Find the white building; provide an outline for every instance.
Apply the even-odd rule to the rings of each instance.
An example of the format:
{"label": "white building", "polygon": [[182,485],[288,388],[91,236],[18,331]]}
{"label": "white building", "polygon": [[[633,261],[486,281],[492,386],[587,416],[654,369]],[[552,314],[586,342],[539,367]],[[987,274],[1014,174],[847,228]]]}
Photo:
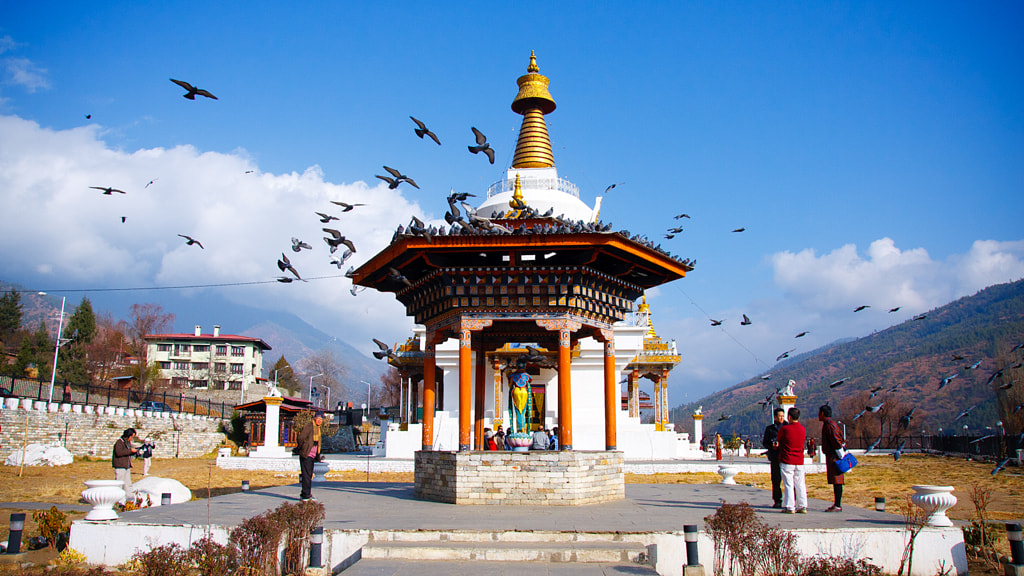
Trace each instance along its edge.
{"label": "white building", "polygon": [[146,335],[148,361],[157,365],[160,370],[158,381],[176,388],[206,390],[237,390],[242,395],[254,388],[263,370],[263,352],[272,348],[259,338],[229,334],[221,334],[219,326],[214,326],[212,335],[202,333],[201,327],[197,325],[193,334],[182,333],[174,334],[156,334]]}

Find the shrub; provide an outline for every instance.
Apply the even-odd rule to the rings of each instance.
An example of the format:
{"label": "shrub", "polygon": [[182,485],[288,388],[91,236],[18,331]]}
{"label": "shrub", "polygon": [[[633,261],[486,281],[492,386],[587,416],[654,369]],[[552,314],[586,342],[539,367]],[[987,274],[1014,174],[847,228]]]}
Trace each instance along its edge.
{"label": "shrub", "polygon": [[305,501],[297,504],[284,503],[270,514],[280,527],[285,538],[284,551],[284,559],[282,569],[284,573],[302,572],[304,566],[304,562],[309,546],[310,534],[314,528],[320,524],[325,517],[325,506],[318,501]]}
{"label": "shrub", "polygon": [[59,550],[65,549],[67,544],[67,534],[70,529],[70,523],[67,515],[58,510],[56,506],[52,506],[48,511],[33,511],[32,516],[33,520],[38,524],[39,530],[39,535],[44,538],[50,547]]}
{"label": "shrub", "polygon": [[196,567],[202,576],[227,576],[236,572],[239,567],[239,556],[238,549],[233,545],[223,545],[216,542],[208,535],[192,544],[188,551],[187,556],[191,564]]}
{"label": "shrub", "polygon": [[154,548],[146,552],[138,553],[131,559],[137,563],[134,572],[137,576],[182,576],[189,573],[190,564],[187,551],[176,543],[172,543]]}
{"label": "shrub", "polygon": [[863,560],[854,561],[846,558],[826,557],[819,556],[803,561],[801,576],[880,576],[882,573],[880,568]]}
{"label": "shrub", "polygon": [[282,532],[282,528],[276,519],[265,513],[244,520],[230,533],[229,542],[238,548],[238,562],[240,566],[252,573],[260,574],[269,573],[277,573],[277,552]]}
{"label": "shrub", "polygon": [[778,576],[796,574],[799,568],[799,555],[795,548],[795,535],[778,527],[764,523],[747,503],[743,502],[734,505],[723,502],[714,515],[705,518],[705,526],[714,543],[714,575],[719,576],[726,574],[743,574],[747,576]]}

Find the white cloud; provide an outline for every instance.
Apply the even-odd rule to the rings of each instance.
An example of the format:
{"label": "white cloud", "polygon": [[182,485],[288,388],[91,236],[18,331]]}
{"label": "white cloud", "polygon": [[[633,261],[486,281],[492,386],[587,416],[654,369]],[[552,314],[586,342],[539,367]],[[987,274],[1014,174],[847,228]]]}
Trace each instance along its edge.
{"label": "white cloud", "polygon": [[35,92],[37,89],[49,87],[49,81],[47,78],[47,70],[36,65],[28,59],[16,57],[6,57],[1,60],[5,75],[5,83],[24,86],[28,92]]}
{"label": "white cloud", "polygon": [[[660,335],[675,338],[684,360],[670,378],[677,403],[685,392],[690,401],[773,368],[777,356],[795,347],[794,355],[812,350],[841,338],[858,337],[886,328],[994,284],[1024,278],[1024,241],[977,240],[965,253],[952,255],[944,260],[933,260],[924,248],[900,249],[890,237],[872,241],[863,256],[852,243],[820,255],[813,249],[772,254],[768,257],[779,296],[756,298],[741,308],[707,311],[715,319],[726,319],[722,327],[713,329],[695,306],[689,318],[674,320],[658,316],[658,302],[651,302]],[[742,327],[737,324],[741,314],[749,314],[754,324]],[[804,330],[811,333],[797,340],[794,336]],[[860,305],[871,306],[859,313],[853,310]]]}
{"label": "white cloud", "polygon": [[[15,116],[0,116],[0,213],[5,214],[0,236],[5,249],[0,256],[0,277],[8,280],[73,288],[204,285],[266,281],[281,275],[275,263],[284,251],[304,277],[339,276],[343,271],[330,264],[322,227],[336,228],[355,242],[359,252],[347,263],[358,265],[388,244],[396,227],[414,215],[427,220],[418,205],[382,185],[369,186],[363,182],[337,184],[326,181],[318,166],[286,174],[261,173],[242,150],[229,154],[201,152],[190,146],[122,151],[110,149],[99,138],[99,127],[91,126],[62,131],[49,130]],[[392,295],[366,291],[353,298],[346,277],[288,284],[275,282],[218,289],[227,299],[259,308],[290,311],[358,346],[376,336],[389,341],[404,338],[412,324]],[[313,245],[315,249],[297,254],[290,250],[293,235]],[[343,215],[329,200],[367,204]],[[342,219],[325,226],[313,212],[333,213]],[[107,196],[89,186],[115,187],[128,193]],[[206,247],[186,246],[178,234],[193,236]]]}

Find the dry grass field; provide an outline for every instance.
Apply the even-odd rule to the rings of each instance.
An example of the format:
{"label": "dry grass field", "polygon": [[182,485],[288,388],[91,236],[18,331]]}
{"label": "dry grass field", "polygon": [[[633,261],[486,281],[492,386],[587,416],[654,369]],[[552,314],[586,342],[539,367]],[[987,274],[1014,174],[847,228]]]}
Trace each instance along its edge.
{"label": "dry grass field", "polygon": [[[861,465],[848,475],[843,505],[873,508],[875,496],[885,496],[892,512],[899,511],[899,502],[912,493],[910,486],[917,484],[951,485],[956,487],[957,505],[947,513],[953,520],[970,520],[975,512],[970,495],[974,484],[992,490],[993,497],[987,511],[992,521],[1024,520],[1024,475],[1020,468],[1009,467],[997,476],[990,475],[992,464],[966,461],[962,459],[923,455],[905,455],[898,463],[885,456],[861,458]],[[57,468],[27,466],[19,478],[17,467],[0,466],[0,502],[10,503],[25,502],[56,504],[82,504],[80,494],[86,480],[113,477],[110,461],[78,459],[71,465]],[[175,478],[192,490],[194,499],[239,492],[242,480],[249,480],[253,489],[298,483],[298,473],[237,471],[217,468],[213,457],[207,458],[154,460],[150,473],[157,476]],[[717,474],[697,473],[693,474],[626,475],[626,483],[714,483],[720,480]],[[808,475],[808,496],[830,501],[832,492],[823,474]],[[735,477],[738,483],[770,490],[769,474],[740,474]],[[412,483],[412,473],[370,473],[369,481]],[[330,472],[328,480],[362,482],[368,477],[365,472]],[[26,538],[38,534],[38,528],[31,519],[31,510],[23,509],[28,515],[25,531]],[[5,518],[0,518],[0,541],[6,541],[8,528]],[[71,512],[68,517],[75,519],[83,517],[85,512]],[[19,511],[18,507],[9,505],[3,512]],[[140,466],[136,466],[136,479],[141,477]]]}

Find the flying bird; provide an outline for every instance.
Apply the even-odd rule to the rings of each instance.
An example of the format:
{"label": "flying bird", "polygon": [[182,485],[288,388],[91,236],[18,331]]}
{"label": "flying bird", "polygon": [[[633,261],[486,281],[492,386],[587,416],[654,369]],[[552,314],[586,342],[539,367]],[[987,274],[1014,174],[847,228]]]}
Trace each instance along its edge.
{"label": "flying bird", "polygon": [[874,397],[877,393],[883,389],[884,387],[880,386],[876,386],[871,389],[869,399]]}
{"label": "flying bird", "polygon": [[126,192],[122,190],[110,187],[104,187],[90,186],[91,189],[103,190],[102,195],[111,195],[114,193],[126,194]]}
{"label": "flying bird", "polygon": [[779,355],[776,359],[777,362],[785,358],[788,358],[791,351],[792,352],[796,350],[797,349],[791,349]]}
{"label": "flying bird", "polygon": [[902,454],[906,441],[904,438],[899,444],[896,449],[893,453],[894,461],[898,461]]}
{"label": "flying bird", "polygon": [[761,380],[769,380],[772,378],[772,374],[771,373],[760,376]]}
{"label": "flying bird", "polygon": [[940,390],[950,383],[952,380],[956,378],[959,374],[955,373],[951,375],[944,378],[941,382],[938,388],[938,390]]}
{"label": "flying bird", "polygon": [[869,445],[866,449],[864,453],[865,455],[869,453],[873,450],[881,443],[882,438],[880,435],[880,437]]}
{"label": "flying bird", "polygon": [[738,228],[731,231],[734,233],[738,233],[743,232],[747,229],[744,227],[740,227],[742,228]]}
{"label": "flying bird", "polygon": [[880,411],[884,405],[885,404],[884,400],[883,402],[878,404],[878,405],[873,406],[865,407],[865,410],[872,413],[876,413]]}
{"label": "flying bird", "polygon": [[1024,403],[1021,403],[1016,406],[1013,410],[1013,414],[1016,414],[1023,409],[1024,409]]}
{"label": "flying bird", "polygon": [[293,278],[292,278],[285,276],[281,276],[283,277],[279,277],[276,279],[278,282],[285,283],[289,283],[293,282]]}
{"label": "flying bird", "polygon": [[158,181],[158,178],[151,180],[144,186],[144,189],[149,187],[150,185],[154,184],[157,179]]}
{"label": "flying bird", "polygon": [[299,238],[292,237],[291,240],[292,245],[291,248],[294,252],[298,253],[303,249],[312,249],[312,246],[298,239]]}
{"label": "flying bird", "polygon": [[353,243],[344,236],[336,229],[324,228],[322,230],[332,236],[330,238],[324,237],[325,242],[330,246],[332,255],[340,245],[345,245],[353,254],[357,251]]}
{"label": "flying bird", "polygon": [[178,236],[184,238],[186,241],[186,245],[190,246],[194,244],[199,246],[202,249],[204,249],[203,245],[199,241],[192,238],[186,235],[178,234]]}
{"label": "flying bird", "polygon": [[808,332],[810,331],[803,331],[796,335],[795,338],[800,338],[810,333]]}
{"label": "flying bird", "polygon": [[605,189],[604,194],[608,193],[617,186],[626,184],[624,183],[626,182],[622,182],[618,183],[614,183],[610,185]]}
{"label": "flying bird", "polygon": [[339,270],[341,269],[343,265],[353,254],[352,250],[346,249],[340,258],[331,254],[330,259],[332,264],[336,265]]}
{"label": "flying bird", "polygon": [[126,217],[124,216],[121,217],[121,222],[124,223],[126,222]]}
{"label": "flying bird", "polygon": [[200,89],[187,82],[171,78],[170,81],[171,81],[184,89],[188,91],[183,97],[190,100],[195,100],[195,96],[198,95],[217,100],[218,98],[208,91],[204,89]]}
{"label": "flying bird", "polygon": [[855,312],[859,312],[865,309],[870,307],[870,305],[860,305],[862,306],[858,306],[854,311]]}
{"label": "flying bird", "polygon": [[970,407],[958,414],[954,420],[954,422],[956,422],[967,416],[973,409],[975,409],[976,405],[973,405]]}
{"label": "flying bird", "polygon": [[343,212],[349,212],[355,207],[361,206],[365,206],[365,204],[349,204],[344,202],[336,201],[330,201],[330,202],[343,208]]}
{"label": "flying bird", "polygon": [[1000,390],[1007,390],[1011,388],[1015,384],[1017,380],[1013,380],[1013,381],[1007,383],[1000,386],[999,387]]}
{"label": "flying bird", "polygon": [[912,318],[912,320],[916,321],[923,320],[927,317],[927,314],[921,314]]}
{"label": "flying bird", "polygon": [[410,287],[413,285],[411,281],[398,270],[390,266],[388,277]]}
{"label": "flying bird", "polygon": [[954,353],[952,355],[952,361],[955,362],[965,360],[965,357],[961,355]]}
{"label": "flying bird", "polygon": [[301,280],[302,278],[284,253],[282,253],[281,258],[277,262],[277,266],[282,272],[286,271],[290,271],[297,279]]}
{"label": "flying bird", "polygon": [[866,410],[861,410],[860,412],[855,415],[852,419],[852,421],[856,421],[866,413]]}
{"label": "flying bird", "polygon": [[665,240],[666,239],[668,239],[670,240],[675,238],[675,234],[668,234],[664,235]]}
{"label": "flying bird", "polygon": [[724,421],[729,419],[732,418],[732,415],[721,414],[718,420],[719,421]]}
{"label": "flying bird", "polygon": [[910,422],[913,417],[916,407],[914,407],[906,414],[900,418],[897,429],[909,429]]}
{"label": "flying bird", "polygon": [[683,227],[675,227],[668,229],[667,232],[673,234],[678,234],[682,232],[683,231]]}
{"label": "flying bird", "polygon": [[344,274],[345,277],[350,278],[354,278],[355,274],[355,270],[354,266],[350,266],[350,267]]}
{"label": "flying bird", "polygon": [[991,475],[995,475],[1003,469],[1009,462],[1012,458],[1005,458],[997,464],[996,468],[992,470]]}
{"label": "flying bird", "polygon": [[489,144],[485,135],[473,126],[472,130],[474,134],[477,145],[475,146],[468,146],[468,150],[473,153],[483,152],[488,157],[490,164],[494,164],[495,153]]}
{"label": "flying bird", "polygon": [[404,181],[416,188],[419,189],[419,186],[410,178],[399,171],[393,168],[389,167],[385,165],[384,168],[387,171],[393,176],[396,182],[400,183]]}
{"label": "flying bird", "polygon": [[364,286],[353,285],[351,289],[349,290],[351,295],[354,296],[363,291],[367,288]]}
{"label": "flying bird", "polygon": [[976,369],[981,365],[982,361],[980,360],[975,363],[964,367],[964,370],[971,370]]}
{"label": "flying bird", "polygon": [[751,325],[752,323],[751,321],[746,314],[743,314],[742,317],[743,318],[741,322],[740,321],[740,325],[746,326],[747,325]]}
{"label": "flying bird", "polygon": [[691,218],[688,214],[684,213],[682,213],[675,216],[674,215],[674,219],[678,219],[685,218],[689,219]]}
{"label": "flying bird", "polygon": [[315,212],[320,218],[320,223],[328,223],[333,220],[340,220],[339,218],[325,213],[319,212]]}
{"label": "flying bird", "polygon": [[429,130],[424,123],[414,117],[410,116],[411,119],[416,123],[418,127],[413,130],[421,140],[425,135],[430,137],[431,139],[435,141],[437,145],[441,145],[441,144],[436,134]]}
{"label": "flying bird", "polygon": [[722,321],[720,320],[710,319],[711,323],[711,326],[718,326],[722,325]]}
{"label": "flying bird", "polygon": [[844,378],[837,380],[829,384],[829,389],[833,389],[841,385],[845,382],[847,378]]}
{"label": "flying bird", "polygon": [[91,119],[92,117],[92,115],[90,114],[86,114],[85,117],[87,119]]}
{"label": "flying bird", "polygon": [[373,342],[378,346],[379,350],[372,353],[375,358],[380,359],[384,359],[385,357],[397,360],[398,357],[391,348],[391,347],[377,339],[373,338]]}
{"label": "flying bird", "polygon": [[901,307],[896,307],[888,310],[889,313],[893,313],[899,311]]}

